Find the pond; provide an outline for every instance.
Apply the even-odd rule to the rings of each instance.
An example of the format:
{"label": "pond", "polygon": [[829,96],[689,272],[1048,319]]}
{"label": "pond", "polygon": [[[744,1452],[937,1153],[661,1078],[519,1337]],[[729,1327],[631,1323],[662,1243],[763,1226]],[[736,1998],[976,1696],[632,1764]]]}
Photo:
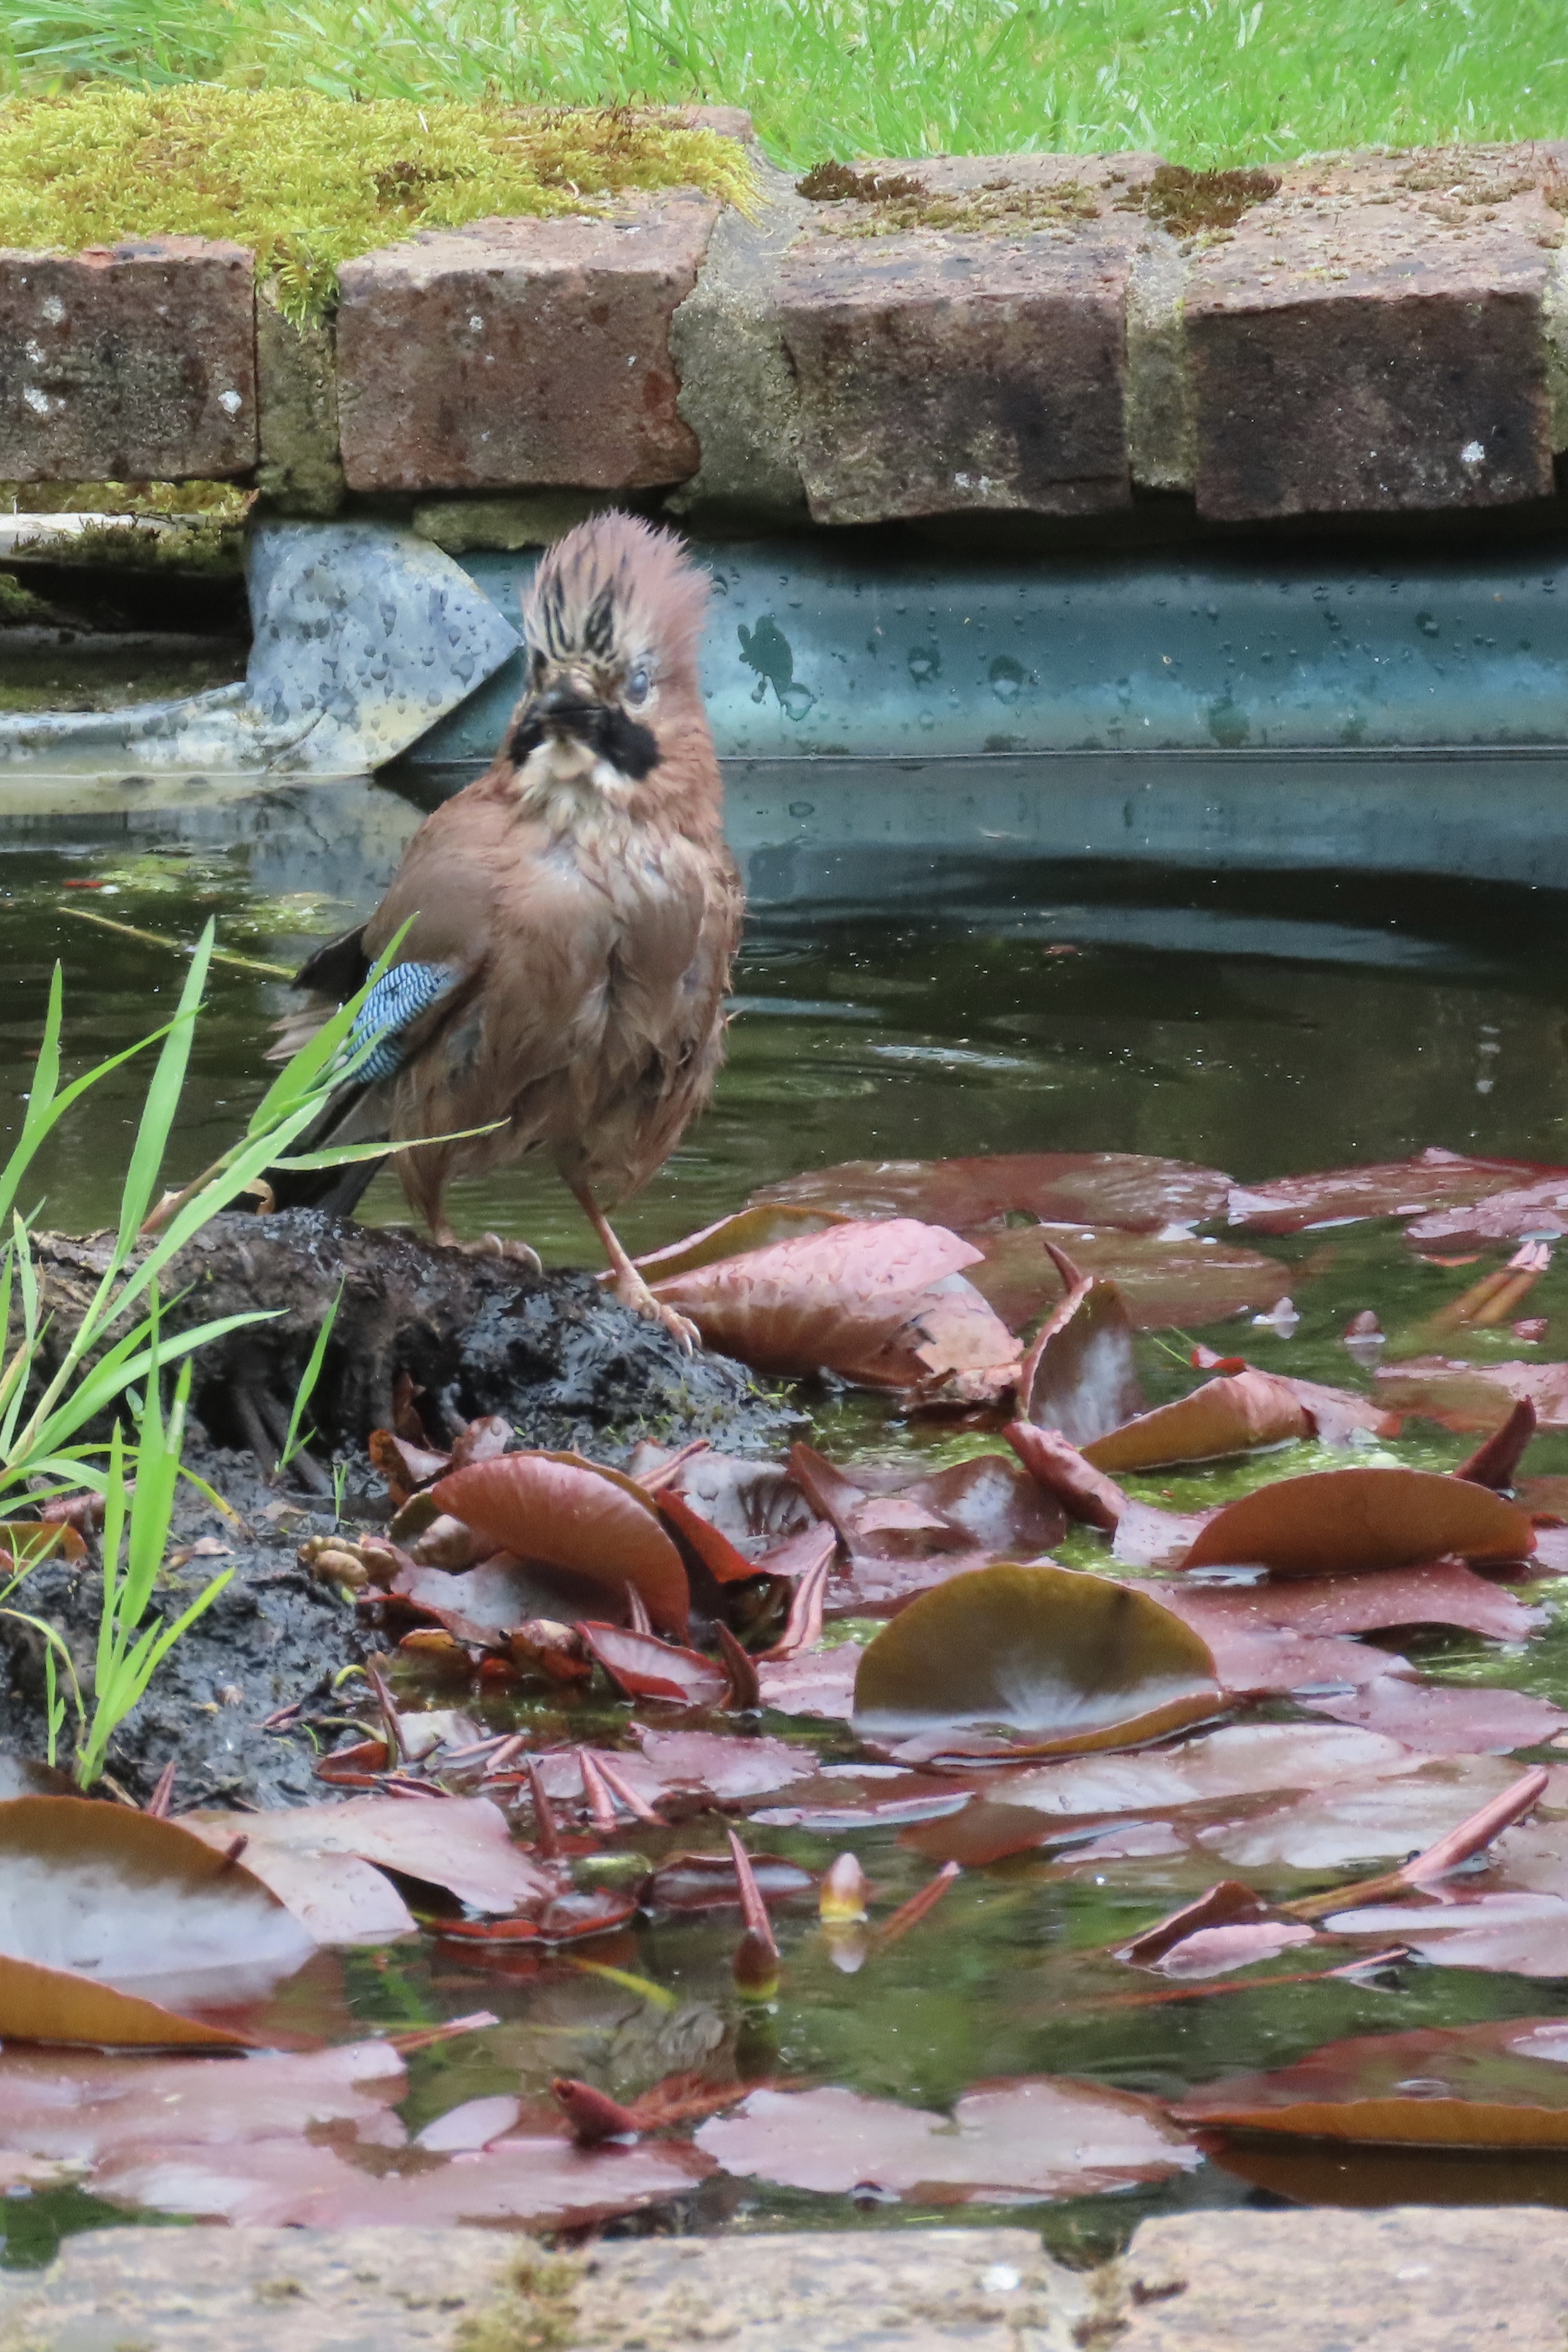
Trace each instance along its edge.
{"label": "pond", "polygon": [[[1249,1181],[1421,1150],[1568,1160],[1568,978],[1558,895],[1416,879],[1000,865],[898,911],[774,904],[755,910],[738,974],[729,1060],[713,1109],[619,1226],[630,1245],[650,1249],[724,1215],[758,1187],[838,1161],[1075,1150],[1169,1154]],[[315,1962],[280,2001],[291,2026],[340,2040],[492,2010],[500,2024],[412,2057],[411,2128],[466,2099],[581,2075],[622,2098],[722,2053],[746,2077],[833,2084],[940,2113],[980,2082],[1045,2074],[1169,2098],[1238,2068],[1277,2068],[1338,2037],[1553,2013],[1568,2005],[1568,1948],[1562,1980],[1403,1961],[1366,1979],[1255,1983],[1246,1974],[1174,1990],[1096,1957],[1228,1871],[1205,1851],[1076,1862],[1067,1845],[965,1870],[932,1916],[846,1974],[807,1902],[779,1906],[783,1986],[771,2008],[737,2003],[730,1978],[733,1912],[658,1917],[552,1958],[417,1944]],[[295,796],[291,856],[243,806],[126,824],[61,814],[0,837],[8,982],[0,1026],[0,1151],[17,1126],[52,963],[64,964],[68,1050],[77,1067],[146,1034],[179,984],[182,942],[216,914],[221,949],[179,1139],[193,1172],[226,1139],[263,1091],[268,1027],[288,1000],[274,973],[373,900],[414,813],[383,788],[332,786],[313,810]],[[1387,1220],[1246,1243],[1286,1263],[1298,1317],[1142,1333],[1139,1369],[1152,1402],[1186,1392],[1194,1344],[1346,1389],[1368,1385],[1341,1335],[1368,1307],[1389,1333],[1414,1327],[1475,1277],[1417,1258]],[[1568,2170],[1540,2160],[1353,2157],[1318,2149],[1294,2157],[1228,2155],[1116,2193],[1006,2205],[1070,2260],[1100,2256],[1150,2212],[1249,2200],[1568,2202]],[[933,2208],[715,2174],[651,2225],[706,2230],[919,2224]],[[112,1216],[140,1080],[89,1093],[47,1152],[42,1223],[79,1232]],[[1553,1612],[1529,1648],[1427,1629],[1396,1643],[1427,1675],[1568,1698],[1568,1622],[1550,1581],[1509,1588]],[[1003,1445],[995,1433],[905,1418],[885,1402],[847,1391],[804,1397],[820,1449],[847,1465],[926,1454],[937,1464]],[[749,1840],[819,1873],[845,1848],[859,1854],[883,1910],[924,1885],[942,1847],[931,1824],[824,1832],[771,1824]],[[458,1228],[525,1236],[553,1264],[595,1263],[590,1235],[554,1181],[516,1172],[453,1192]],[[1345,1458],[1305,1442],[1259,1462],[1128,1478],[1133,1495],[1189,1510],[1278,1475]],[[127,2218],[80,2191],[50,2189],[7,2200],[5,2261],[45,2261],[61,2232]],[[1359,1459],[1448,1468],[1474,1442],[1415,1420]],[[721,1823],[702,1818],[675,1832],[634,1824],[613,1849],[647,1857],[723,1844]],[[847,1728],[777,1715],[762,1727],[838,1762],[856,1754]],[[1275,1897],[1365,1874],[1262,1864],[1241,1874]],[[1530,1316],[1568,1336],[1568,1271],[1550,1270],[1530,1293]],[[564,1721],[562,1707],[476,1702],[489,1728]],[[1056,1554],[1069,1566],[1105,1566],[1105,1540],[1077,1528]],[[1542,1436],[1530,1470],[1568,1473],[1568,1436]],[[401,1197],[383,1178],[363,1204],[373,1221],[398,1221]],[[605,1707],[572,1717],[573,1738],[627,1717]],[[1474,1339],[1475,1356],[1520,1354],[1507,1329]],[[1282,1698],[1252,1711],[1263,1720],[1305,1719]],[[1251,1974],[1289,1979],[1289,1953]]]}

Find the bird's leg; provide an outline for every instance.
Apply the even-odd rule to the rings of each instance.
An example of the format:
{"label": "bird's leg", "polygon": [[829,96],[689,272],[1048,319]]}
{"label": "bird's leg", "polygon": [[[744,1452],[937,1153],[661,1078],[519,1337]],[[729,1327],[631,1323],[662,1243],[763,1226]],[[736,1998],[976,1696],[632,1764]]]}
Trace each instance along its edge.
{"label": "bird's leg", "polygon": [[632,1262],[585,1181],[571,1181],[570,1189],[598,1235],[615,1276],[614,1290],[620,1302],[643,1318],[661,1323],[685,1352],[690,1354],[700,1343],[700,1334],[694,1324],[672,1307],[656,1299],[639,1271]]}

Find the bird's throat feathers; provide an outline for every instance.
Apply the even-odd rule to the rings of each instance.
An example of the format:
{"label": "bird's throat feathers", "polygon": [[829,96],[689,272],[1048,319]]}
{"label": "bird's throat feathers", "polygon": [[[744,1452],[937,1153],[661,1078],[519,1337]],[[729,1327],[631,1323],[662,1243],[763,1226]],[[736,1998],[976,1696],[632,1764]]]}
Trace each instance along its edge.
{"label": "bird's throat feathers", "polygon": [[[592,742],[542,731],[531,741],[531,730],[520,727],[508,748],[513,764],[510,790],[521,815],[555,832],[579,832],[597,821],[635,821],[647,810],[646,780],[659,759],[656,743],[651,758],[628,773],[613,756]],[[649,730],[637,729],[653,743]]]}

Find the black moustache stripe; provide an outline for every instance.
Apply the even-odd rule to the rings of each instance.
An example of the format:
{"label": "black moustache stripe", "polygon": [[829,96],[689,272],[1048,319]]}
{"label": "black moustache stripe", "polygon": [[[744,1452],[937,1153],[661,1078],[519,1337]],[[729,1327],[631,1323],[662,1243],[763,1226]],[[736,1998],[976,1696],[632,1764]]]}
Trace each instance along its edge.
{"label": "black moustache stripe", "polygon": [[[594,702],[552,714],[553,726],[587,745],[594,752],[631,780],[642,782],[660,762],[662,755],[654,731],[629,717],[620,707]],[[545,739],[546,728],[536,711],[529,710],[520,716],[507,741],[507,756],[520,767]]]}

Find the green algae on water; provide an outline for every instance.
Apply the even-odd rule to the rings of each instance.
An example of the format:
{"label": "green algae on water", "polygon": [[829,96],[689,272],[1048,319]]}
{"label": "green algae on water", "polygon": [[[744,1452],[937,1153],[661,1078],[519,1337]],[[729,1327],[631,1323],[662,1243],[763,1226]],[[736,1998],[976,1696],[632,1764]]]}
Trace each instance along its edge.
{"label": "green algae on water", "polygon": [[13,100],[0,107],[0,247],[74,251],[132,238],[180,235],[230,240],[254,249],[259,274],[276,280],[281,310],[298,325],[330,310],[342,262],[427,227],[461,226],[479,218],[595,211],[621,194],[688,185],[742,205],[752,197],[752,168],[740,142],[672,115],[616,108],[575,110],[459,102],[348,101],[298,90],[244,90],[191,84],[150,90],[93,83],[57,97]]}

